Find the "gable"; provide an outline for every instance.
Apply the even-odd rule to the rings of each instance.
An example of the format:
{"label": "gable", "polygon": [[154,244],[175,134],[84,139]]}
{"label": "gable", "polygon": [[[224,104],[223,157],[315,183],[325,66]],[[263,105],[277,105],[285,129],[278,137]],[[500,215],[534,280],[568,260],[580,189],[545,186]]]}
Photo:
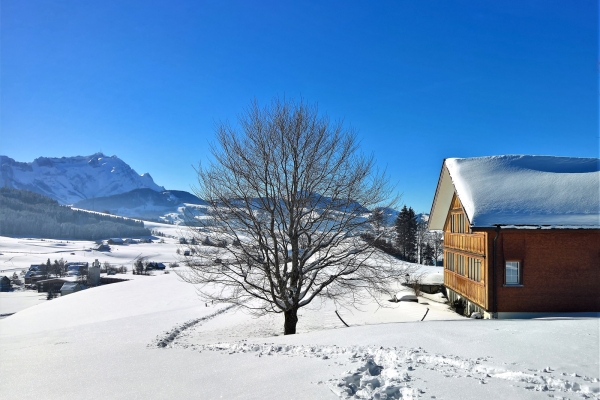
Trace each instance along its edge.
{"label": "gable", "polygon": [[470,223],[461,203],[459,198],[454,193],[443,230],[450,233],[470,233]]}

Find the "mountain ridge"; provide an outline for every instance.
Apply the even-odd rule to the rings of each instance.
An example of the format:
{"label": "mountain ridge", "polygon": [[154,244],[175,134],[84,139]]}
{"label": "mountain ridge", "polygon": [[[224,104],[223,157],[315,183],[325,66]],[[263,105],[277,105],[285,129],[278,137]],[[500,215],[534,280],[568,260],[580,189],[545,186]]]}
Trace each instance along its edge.
{"label": "mountain ridge", "polygon": [[109,157],[100,152],[89,156],[59,157],[39,157],[31,162],[21,162],[0,154],[0,187],[29,190],[52,198],[63,204],[72,204],[85,199],[110,196],[125,193],[135,189],[147,188],[161,193],[165,188],[156,184],[149,173],[139,174],[121,159],[114,155]]}

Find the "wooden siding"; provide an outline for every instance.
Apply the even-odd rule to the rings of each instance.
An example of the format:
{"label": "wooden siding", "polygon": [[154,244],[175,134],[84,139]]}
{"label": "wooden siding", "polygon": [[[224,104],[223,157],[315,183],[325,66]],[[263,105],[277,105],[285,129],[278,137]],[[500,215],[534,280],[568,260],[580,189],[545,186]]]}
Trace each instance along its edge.
{"label": "wooden siding", "polygon": [[485,234],[472,234],[456,233],[444,232],[444,248],[467,252],[483,256],[485,256]]}
{"label": "wooden siding", "polygon": [[444,284],[449,288],[485,309],[487,308],[486,284],[476,282],[449,270],[445,269],[444,272]]}
{"label": "wooden siding", "polygon": [[454,195],[451,204],[451,208],[452,210],[456,210],[458,209],[462,210],[462,205],[459,199],[456,195]]}
{"label": "wooden siding", "polygon": [[[471,232],[470,223],[458,196],[455,194],[451,203],[444,229],[444,285],[474,303],[487,310],[488,306],[488,269],[487,232]],[[479,272],[474,274],[469,268],[468,260],[477,260]],[[469,279],[469,274],[475,279]],[[452,261],[448,257],[453,257]]]}

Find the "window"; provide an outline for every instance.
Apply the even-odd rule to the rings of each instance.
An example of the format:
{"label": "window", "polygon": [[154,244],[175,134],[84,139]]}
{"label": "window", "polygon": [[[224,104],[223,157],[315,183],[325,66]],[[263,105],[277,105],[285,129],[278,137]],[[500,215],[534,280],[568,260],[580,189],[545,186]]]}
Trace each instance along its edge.
{"label": "window", "polygon": [[505,271],[505,285],[521,285],[520,272],[520,262],[516,261],[507,261]]}
{"label": "window", "polygon": [[451,224],[450,228],[452,233],[464,233],[467,231],[466,228],[466,220],[464,214],[460,213],[456,213],[458,214],[451,214],[450,224]]}
{"label": "window", "polygon": [[473,280],[477,282],[481,282],[481,270],[482,260],[480,259],[468,257],[469,264],[468,273],[468,277]]}
{"label": "window", "polygon": [[462,255],[458,255],[457,258],[457,273],[464,276],[465,274],[465,256]]}
{"label": "window", "polygon": [[454,264],[454,254],[450,252],[446,252],[445,260],[446,268],[447,269],[450,271],[454,271],[455,268]]}

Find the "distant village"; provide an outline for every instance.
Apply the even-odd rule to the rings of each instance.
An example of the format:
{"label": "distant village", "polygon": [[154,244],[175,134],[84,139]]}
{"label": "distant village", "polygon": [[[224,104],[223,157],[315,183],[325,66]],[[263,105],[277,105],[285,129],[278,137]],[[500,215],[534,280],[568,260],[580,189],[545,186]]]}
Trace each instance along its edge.
{"label": "distant village", "polygon": [[[53,262],[49,259],[38,264],[30,264],[28,271],[22,270],[20,274],[13,272],[12,276],[0,275],[0,292],[8,292],[18,290],[33,290],[39,293],[47,293],[48,299],[66,295],[89,288],[126,281],[132,279],[132,275],[152,275],[154,271],[163,271],[168,274],[165,263],[152,260],[140,256],[133,261],[130,268],[123,265],[113,265],[108,262],[101,263],[98,259],[91,263],[83,261],[71,261],[67,262],[62,258]],[[99,241],[92,250],[106,252],[111,252],[111,246],[118,246],[128,244],[153,243],[153,239],[147,238],[111,238],[104,241]],[[169,268],[178,267],[177,263],[170,263]]]}

